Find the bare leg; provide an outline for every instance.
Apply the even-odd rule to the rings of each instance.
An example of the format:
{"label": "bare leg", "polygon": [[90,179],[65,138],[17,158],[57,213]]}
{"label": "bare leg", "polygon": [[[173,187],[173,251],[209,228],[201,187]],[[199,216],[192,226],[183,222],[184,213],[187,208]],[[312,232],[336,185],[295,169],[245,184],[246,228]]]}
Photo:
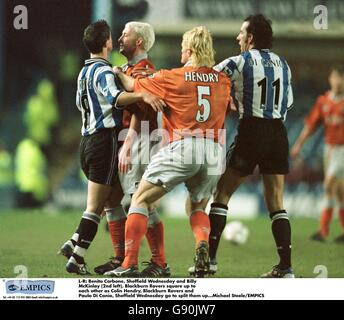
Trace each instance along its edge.
{"label": "bare leg", "polygon": [[267,208],[270,213],[285,209],[284,208],[283,204],[284,182],[284,175],[263,175],[264,191],[264,196]]}
{"label": "bare leg", "polygon": [[222,205],[227,205],[232,195],[237,189],[245,179],[237,170],[231,168],[227,168],[225,172],[220,179],[217,185],[217,189],[215,193],[214,200],[214,202],[224,204]]}

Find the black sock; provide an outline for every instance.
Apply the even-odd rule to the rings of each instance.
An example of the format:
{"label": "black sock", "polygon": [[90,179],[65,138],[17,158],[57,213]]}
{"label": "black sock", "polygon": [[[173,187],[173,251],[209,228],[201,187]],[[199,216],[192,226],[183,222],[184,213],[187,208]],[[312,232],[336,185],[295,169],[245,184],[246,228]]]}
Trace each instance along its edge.
{"label": "black sock", "polygon": [[212,203],[211,206],[210,214],[209,215],[211,231],[209,237],[209,254],[210,260],[216,260],[216,256],[218,248],[222,233],[225,227],[227,218],[227,212],[228,208],[227,206],[220,203]]}
{"label": "black sock", "polygon": [[79,238],[73,253],[73,256],[78,263],[84,263],[84,256],[86,252],[94,238],[97,232],[99,221],[100,223],[100,217],[97,215],[92,213],[84,212],[80,223],[78,228],[79,232]]}
{"label": "black sock", "polygon": [[272,231],[275,241],[280,259],[278,266],[281,269],[288,269],[291,265],[291,228],[288,216],[286,210],[279,210],[281,211],[274,212],[269,215],[272,221]]}
{"label": "black sock", "polygon": [[[73,236],[70,240],[75,248],[76,245],[77,243],[77,240],[74,239],[76,239],[76,235],[80,235],[80,223],[79,225]],[[78,238],[79,240],[79,237]]]}

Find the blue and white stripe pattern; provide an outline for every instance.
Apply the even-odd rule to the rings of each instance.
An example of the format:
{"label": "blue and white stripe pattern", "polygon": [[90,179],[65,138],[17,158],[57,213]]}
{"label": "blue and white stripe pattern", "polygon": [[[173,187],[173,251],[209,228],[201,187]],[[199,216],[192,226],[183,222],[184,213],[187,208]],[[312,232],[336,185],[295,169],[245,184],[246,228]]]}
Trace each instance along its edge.
{"label": "blue and white stripe pattern", "polygon": [[224,72],[228,75],[232,82],[232,98],[239,111],[240,118],[255,117],[269,119],[280,119],[285,120],[287,111],[293,106],[293,95],[291,83],[291,71],[286,61],[282,58],[266,49],[262,50],[252,49],[238,56],[230,57],[214,67],[215,70]]}
{"label": "blue and white stripe pattern", "polygon": [[109,62],[103,59],[98,58],[86,60],[85,64],[78,77],[78,85],[76,99],[76,105],[81,112],[83,125],[80,133],[84,136],[89,136],[105,128],[110,128],[117,127],[122,125],[122,111],[116,106],[119,95],[123,92]]}

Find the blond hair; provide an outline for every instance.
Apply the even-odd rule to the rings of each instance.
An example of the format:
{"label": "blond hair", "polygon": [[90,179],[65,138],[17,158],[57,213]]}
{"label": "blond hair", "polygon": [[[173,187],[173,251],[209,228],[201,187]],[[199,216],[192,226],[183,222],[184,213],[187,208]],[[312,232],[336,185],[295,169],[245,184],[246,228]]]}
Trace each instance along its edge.
{"label": "blond hair", "polygon": [[190,49],[192,51],[191,56],[191,62],[193,66],[198,67],[205,66],[209,67],[213,67],[215,63],[214,58],[215,52],[213,48],[213,42],[212,37],[210,32],[207,28],[203,26],[199,26],[192,29],[184,33],[183,38],[183,45],[186,49]]}
{"label": "blond hair", "polygon": [[154,44],[155,40],[155,35],[153,27],[149,24],[148,23],[132,21],[127,23],[126,26],[133,29],[139,39],[141,37],[143,40],[143,49],[147,52],[151,49]]}

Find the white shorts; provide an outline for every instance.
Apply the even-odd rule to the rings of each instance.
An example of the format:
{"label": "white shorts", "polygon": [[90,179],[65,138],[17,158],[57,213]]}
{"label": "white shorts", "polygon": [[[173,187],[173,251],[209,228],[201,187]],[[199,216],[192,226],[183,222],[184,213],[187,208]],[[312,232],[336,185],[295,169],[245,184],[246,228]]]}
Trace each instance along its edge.
{"label": "white shorts", "polygon": [[148,137],[143,138],[141,137],[134,142],[132,149],[132,164],[131,168],[128,172],[124,174],[119,172],[119,177],[120,181],[124,194],[131,195],[135,193],[145,171],[151,158],[152,154],[157,148],[154,148],[155,142],[150,141]]}
{"label": "white shorts", "polygon": [[325,174],[328,176],[333,176],[339,178],[344,178],[344,145],[326,145],[324,149],[324,158]]}
{"label": "white shorts", "polygon": [[187,138],[182,140],[174,141],[167,146],[159,150],[159,152],[153,156],[142,178],[155,185],[162,186],[167,192],[171,191],[174,187],[183,182],[188,190],[193,202],[199,202],[203,199],[211,197],[216,187],[218,181],[225,169],[225,149],[219,144],[209,139],[197,138]]}

